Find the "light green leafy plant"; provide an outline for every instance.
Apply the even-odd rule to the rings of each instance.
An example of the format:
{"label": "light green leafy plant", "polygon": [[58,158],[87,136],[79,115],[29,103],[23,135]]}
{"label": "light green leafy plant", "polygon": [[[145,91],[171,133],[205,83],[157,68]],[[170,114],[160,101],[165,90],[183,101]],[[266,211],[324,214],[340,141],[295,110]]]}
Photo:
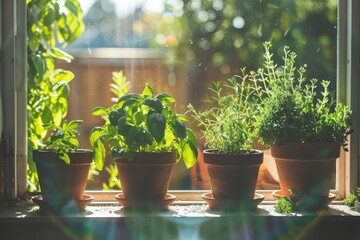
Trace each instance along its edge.
{"label": "light green leafy plant", "polygon": [[232,154],[237,153],[245,153],[250,150],[253,142],[254,134],[254,118],[256,110],[254,91],[250,77],[250,76],[245,73],[245,69],[242,69],[242,75],[229,78],[225,84],[216,81],[210,90],[214,93],[210,102],[212,107],[204,111],[196,111],[194,107],[190,104],[188,106],[189,111],[197,122],[199,126],[203,128],[202,132],[205,139],[205,145],[209,148],[213,148],[222,153]]}
{"label": "light green leafy plant", "polygon": [[47,135],[47,129],[42,124],[49,123],[59,125],[66,116],[68,107],[67,99],[70,90],[69,83],[74,77],[71,71],[60,69],[56,69],[56,60],[64,60],[68,62],[72,60],[71,56],[57,47],[60,46],[66,47],[77,39],[83,31],[85,26],[82,20],[82,11],[78,0],[51,1],[37,0],[27,0],[27,48],[28,104],[27,103],[28,116],[28,191],[36,191],[39,187],[38,179],[35,164],[32,158],[32,150],[38,148],[38,143],[43,142]]}
{"label": "light green leafy plant", "polygon": [[190,129],[186,127],[183,121],[187,121],[187,117],[176,113],[169,104],[175,102],[175,99],[167,93],[162,93],[155,95],[151,85],[147,85],[141,94],[129,93],[124,95],[118,99],[117,103],[108,108],[100,107],[95,108],[92,112],[93,115],[102,116],[106,119],[104,126],[93,128],[90,134],[90,142],[94,150],[94,158],[96,166],[101,169],[103,165],[106,153],[104,141],[108,143],[113,159],[124,158],[131,160],[137,152],[161,152],[176,151],[178,160],[182,158],[187,168],[189,168],[195,164],[197,157],[197,141],[194,134]]}
{"label": "light green leafy plant", "polygon": [[351,120],[351,111],[349,107],[342,104],[336,104],[329,90],[329,81],[324,80],[320,82],[316,79],[307,80],[305,76],[306,70],[306,66],[298,68],[295,65],[296,54],[290,50],[285,45],[283,55],[283,64],[279,66],[272,60],[271,43],[264,43],[265,51],[265,56],[264,68],[257,69],[257,73],[253,72],[250,74],[256,78],[255,87],[261,103],[260,110],[261,114],[257,114],[257,134],[262,142],[266,144],[281,144],[285,142],[339,142],[346,151],[347,137],[351,132],[350,128]]}
{"label": "light green leafy plant", "polygon": [[44,128],[52,131],[45,144],[38,144],[44,149],[51,149],[55,150],[61,160],[62,159],[66,164],[70,164],[70,159],[68,153],[71,152],[75,152],[79,146],[79,142],[77,137],[80,133],[76,130],[83,121],[81,120],[75,120],[68,122],[64,120],[62,125],[50,124],[44,124]]}
{"label": "light green leafy plant", "polygon": [[348,206],[353,210],[359,212],[360,212],[360,187],[357,187],[356,191],[353,191],[348,197],[343,200],[343,204],[347,205]]}
{"label": "light green leafy plant", "polygon": [[315,209],[321,209],[322,205],[321,206],[321,202],[317,201],[316,199],[306,195],[299,197],[294,189],[289,189],[290,196],[280,196],[275,205],[275,210],[276,212],[286,214],[298,212],[310,212],[314,210]]}

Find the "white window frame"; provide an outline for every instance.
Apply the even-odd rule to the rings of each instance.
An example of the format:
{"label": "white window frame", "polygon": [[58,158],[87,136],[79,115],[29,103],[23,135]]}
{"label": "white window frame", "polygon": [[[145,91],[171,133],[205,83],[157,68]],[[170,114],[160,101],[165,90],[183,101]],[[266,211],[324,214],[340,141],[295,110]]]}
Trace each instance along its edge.
{"label": "white window frame", "polygon": [[[4,175],[0,177],[0,198],[15,200],[26,196],[27,131],[27,117],[26,108],[27,104],[26,75],[26,1],[20,0],[1,0],[0,5],[0,44],[1,48],[0,87],[0,129],[1,133],[0,171],[2,167]],[[360,184],[359,175],[360,171],[359,156],[359,112],[360,100],[359,96],[360,88],[359,82],[360,78],[360,49],[359,44],[360,26],[360,0],[338,0],[338,46],[337,91],[338,101],[350,105],[353,112],[353,126],[354,131],[350,139],[350,152],[342,153],[337,165],[336,186],[336,192],[339,198],[345,197]],[[176,191],[180,200],[190,201],[200,199],[200,194],[204,191]],[[91,191],[100,201],[106,201],[113,198],[115,192]],[[270,191],[258,191],[270,197]]]}

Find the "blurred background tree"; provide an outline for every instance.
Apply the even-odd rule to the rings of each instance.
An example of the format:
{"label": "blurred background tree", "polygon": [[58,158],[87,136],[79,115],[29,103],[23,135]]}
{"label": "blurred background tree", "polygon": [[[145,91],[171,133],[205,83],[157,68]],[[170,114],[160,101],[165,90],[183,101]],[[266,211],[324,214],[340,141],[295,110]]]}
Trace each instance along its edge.
{"label": "blurred background tree", "polygon": [[288,45],[291,49],[297,53],[297,64],[308,64],[308,78],[326,79],[331,81],[331,89],[336,90],[336,82],[337,4],[337,0],[324,0],[320,1],[308,0],[244,0],[240,1],[232,0],[166,0],[166,12],[163,16],[163,23],[156,36],[154,42],[155,46],[162,46],[169,50],[169,62],[173,64],[185,63],[189,72],[189,86],[188,90],[193,98],[189,100],[196,105],[200,105],[205,91],[211,81],[225,79],[229,76],[239,72],[240,67],[247,66],[249,70],[259,68],[262,61],[263,50],[262,43],[266,41],[271,41],[273,45],[273,52],[278,53],[274,57],[275,61],[281,61],[280,55],[284,45]]}

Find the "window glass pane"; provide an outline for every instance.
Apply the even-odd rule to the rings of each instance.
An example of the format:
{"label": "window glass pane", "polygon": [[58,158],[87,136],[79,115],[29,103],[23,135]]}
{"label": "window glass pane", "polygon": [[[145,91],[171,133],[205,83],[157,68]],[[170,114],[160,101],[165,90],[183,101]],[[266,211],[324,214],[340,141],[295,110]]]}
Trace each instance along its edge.
{"label": "window glass pane", "polygon": [[[167,91],[177,99],[176,109],[182,113],[186,111],[186,104],[191,103],[198,108],[202,108],[208,93],[208,88],[213,81],[222,81],[239,72],[241,67],[245,67],[249,70],[255,70],[263,65],[263,42],[271,40],[275,61],[281,62],[282,51],[285,44],[297,53],[297,66],[307,64],[307,77],[330,80],[332,91],[336,89],[337,0],[316,1],[312,0],[274,0],[264,1],[244,0],[240,1],[226,0],[138,0],[134,1],[88,0],[80,0],[84,10],[86,30],[79,39],[65,50],[74,56],[75,60],[70,65],[59,61],[59,66],[71,70],[75,75],[75,80],[71,82],[71,93],[69,101],[69,119],[83,119],[84,123],[81,127],[81,147],[90,148],[88,133],[94,127],[102,124],[103,120],[90,114],[91,110],[97,106],[109,107],[112,103],[111,98],[115,96],[110,90],[112,72],[122,70],[130,84],[130,92],[140,92],[148,82],[157,92]],[[198,164],[188,172],[180,161],[174,170],[171,189],[209,189],[209,184],[206,171],[200,155]],[[257,189],[278,189],[275,165],[268,151],[265,151],[265,164],[261,167]],[[104,170],[100,178],[95,176],[88,184],[88,188],[102,188],[101,181],[107,181],[108,173]],[[201,132],[190,123],[189,125],[195,130],[201,143]]]}

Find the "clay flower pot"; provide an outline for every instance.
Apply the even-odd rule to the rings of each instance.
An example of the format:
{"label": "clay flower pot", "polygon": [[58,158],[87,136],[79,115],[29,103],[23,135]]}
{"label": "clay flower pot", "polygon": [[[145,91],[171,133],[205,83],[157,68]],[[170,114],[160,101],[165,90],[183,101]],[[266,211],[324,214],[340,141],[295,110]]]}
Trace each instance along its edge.
{"label": "clay flower pot", "polygon": [[319,207],[328,201],[330,189],[332,185],[336,166],[336,160],[339,156],[340,152],[340,143],[285,143],[281,145],[271,145],[271,155],[275,158],[281,190],[277,195],[290,196],[289,189],[295,192],[294,193],[295,200],[298,200],[304,196],[306,196],[310,202],[313,202],[314,209],[315,208]]}
{"label": "clay flower pot", "polygon": [[247,202],[252,201],[254,197],[259,168],[263,160],[263,151],[255,150],[248,154],[221,154],[215,149],[208,149],[203,151],[204,157],[204,161],[208,170],[213,197],[217,199],[235,200],[238,202]]}
{"label": "clay flower pot", "polygon": [[[148,202],[150,206],[152,201],[157,202],[164,200],[169,186],[172,171],[173,167],[176,162],[176,152],[138,152],[130,162],[128,159],[116,159],[116,163],[123,192],[123,196],[127,202],[132,202],[132,208],[142,208],[138,205],[144,204]],[[148,206],[144,206],[145,209]]]}
{"label": "clay flower pot", "polygon": [[92,161],[93,152],[90,150],[77,150],[79,151],[69,153],[70,160],[70,164],[67,164],[59,158],[56,152],[52,150],[33,150],[33,156],[38,173],[42,196],[42,200],[46,203],[47,210],[53,210],[57,212],[62,212],[66,208],[76,209],[76,203],[82,200],[83,195],[86,185],[90,165]]}

